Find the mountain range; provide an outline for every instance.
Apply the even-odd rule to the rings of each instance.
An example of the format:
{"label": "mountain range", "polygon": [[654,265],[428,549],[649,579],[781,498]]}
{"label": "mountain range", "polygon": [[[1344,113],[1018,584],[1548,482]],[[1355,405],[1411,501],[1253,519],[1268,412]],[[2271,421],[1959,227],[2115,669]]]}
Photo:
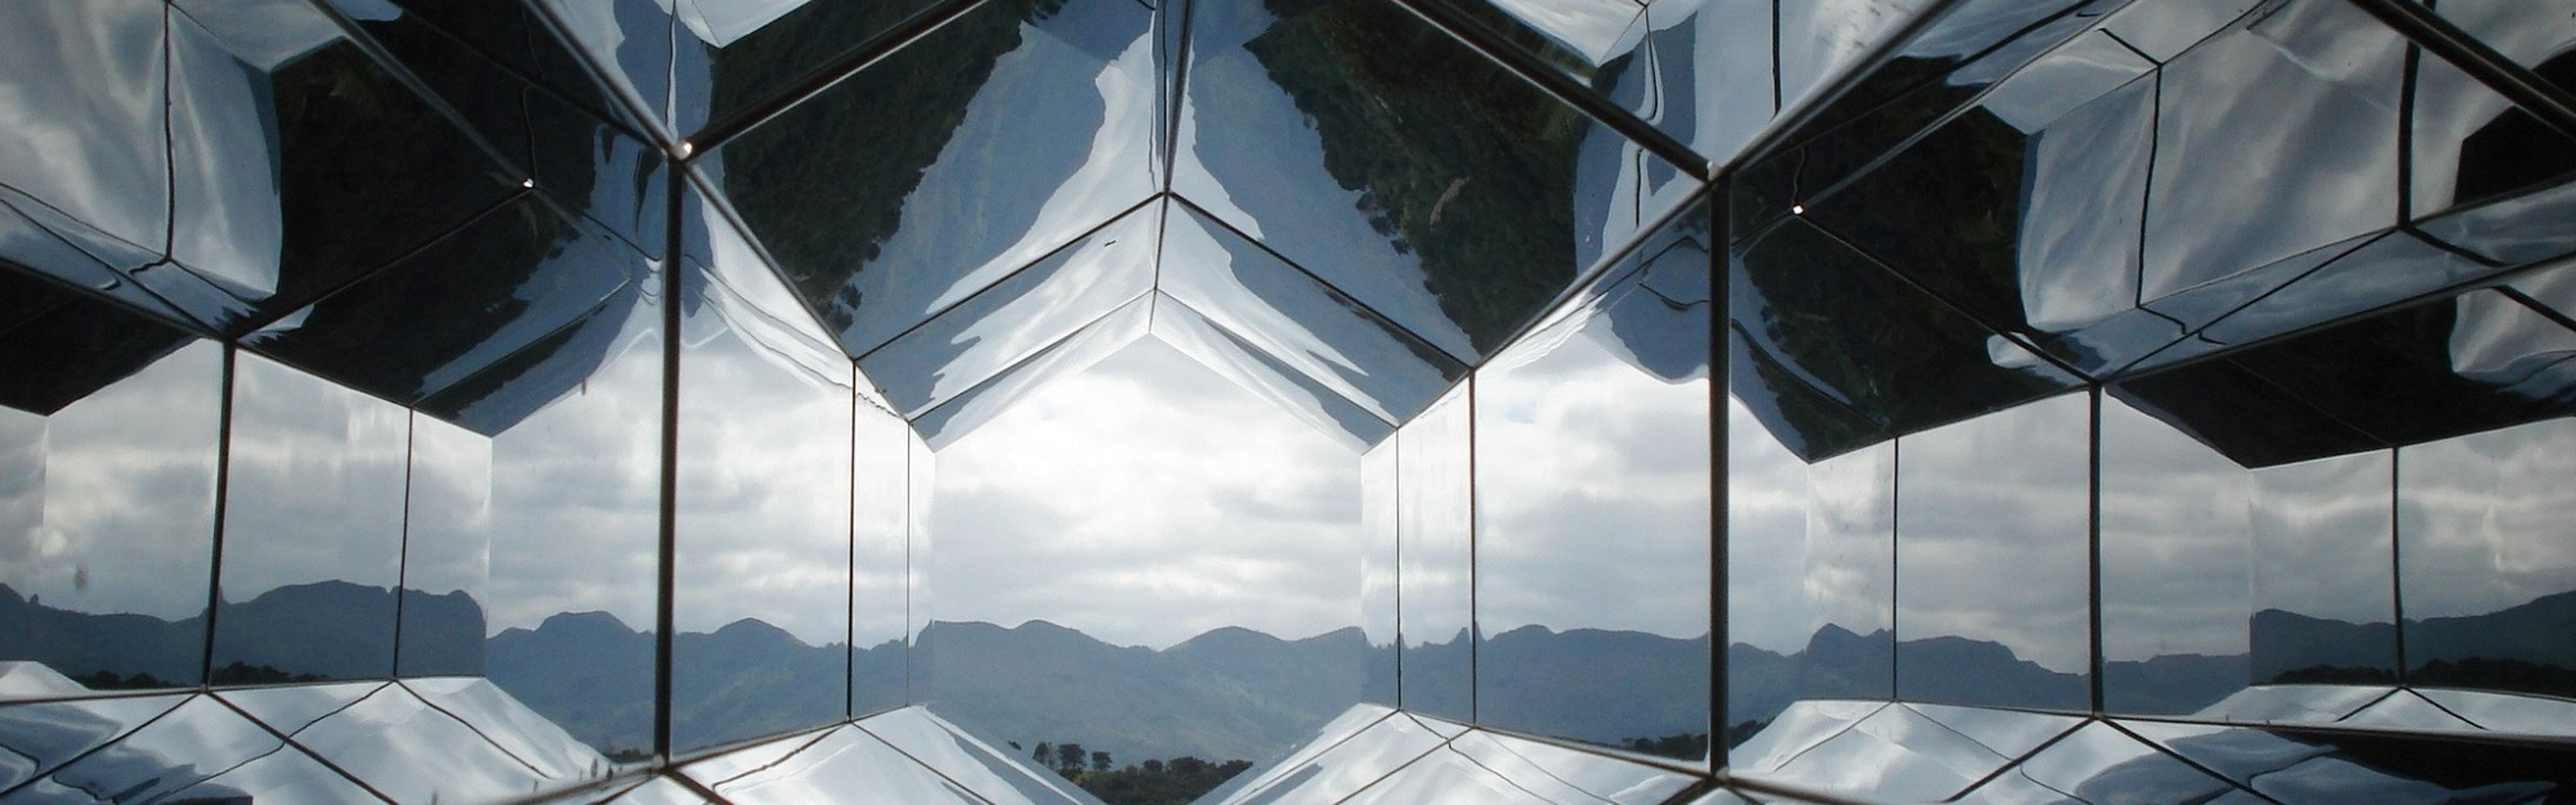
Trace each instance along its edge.
{"label": "mountain range", "polygon": [[[934,622],[909,654],[899,641],[858,648],[809,645],[771,624],[746,618],[709,633],[683,632],[674,639],[674,738],[684,749],[727,743],[917,702],[999,745],[1076,742],[1125,762],[1183,756],[1262,760],[1293,746],[1355,701],[1392,698],[1392,648],[1371,646],[1355,627],[1293,641],[1242,628],[1221,628],[1161,650],[1109,644],[1055,623]],[[1476,689],[1482,720],[1527,732],[1603,742],[1705,733],[1707,639],[1595,630],[1524,627],[1488,636],[1473,648],[1485,675],[1468,681],[1465,636],[1406,652],[1407,690],[1427,712],[1463,718],[1422,692]],[[483,674],[581,739],[611,751],[648,747],[652,720],[654,638],[604,612],[565,613],[485,638],[482,610],[466,595],[404,591],[400,664],[403,674]],[[1894,666],[1904,668],[1905,699],[2084,708],[2087,680],[2019,659],[2006,645],[1951,636],[1895,642],[1885,630],[1865,635],[1827,625],[1794,653],[1731,644],[1726,659],[1730,720],[1760,722],[1801,697],[1887,698]],[[2391,678],[2392,625],[2351,623],[2265,609],[2248,619],[2250,654],[2165,656],[2105,665],[2110,709],[2137,713],[2190,713],[2256,681],[2372,682]],[[381,677],[395,666],[393,590],[325,581],[281,588],[224,607],[218,622],[218,682]],[[35,659],[97,687],[148,687],[198,678],[206,620],[76,612],[45,605],[0,585],[0,659]],[[2576,591],[2482,615],[2408,621],[2405,636],[2423,682],[2576,697],[2576,645],[2562,639],[2576,619]]]}

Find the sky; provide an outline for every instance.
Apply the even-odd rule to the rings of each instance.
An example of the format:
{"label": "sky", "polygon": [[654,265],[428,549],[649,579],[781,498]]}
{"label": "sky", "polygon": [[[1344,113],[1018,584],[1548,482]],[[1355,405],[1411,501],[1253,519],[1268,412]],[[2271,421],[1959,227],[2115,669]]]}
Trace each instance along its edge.
{"label": "sky", "polygon": [[1358,455],[1289,414],[1148,337],[1078,374],[1053,381],[936,454],[936,485],[932,500],[930,589],[934,619],[1016,625],[1035,618],[1074,628],[1111,643],[1162,648],[1222,626],[1240,626],[1294,639],[1356,625],[1361,536]]}

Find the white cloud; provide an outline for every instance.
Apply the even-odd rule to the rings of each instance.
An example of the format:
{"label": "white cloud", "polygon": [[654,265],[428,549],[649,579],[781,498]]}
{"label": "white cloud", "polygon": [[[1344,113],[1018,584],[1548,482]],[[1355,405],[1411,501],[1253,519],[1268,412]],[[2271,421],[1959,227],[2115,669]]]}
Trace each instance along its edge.
{"label": "white cloud", "polygon": [[1149,338],[1080,374],[1055,381],[939,452],[932,510],[931,582],[937,619],[1015,624],[1035,618],[1055,622],[1115,643],[1165,646],[1221,626],[1242,626],[1294,639],[1356,624],[1360,549],[1358,456],[1301,422]]}

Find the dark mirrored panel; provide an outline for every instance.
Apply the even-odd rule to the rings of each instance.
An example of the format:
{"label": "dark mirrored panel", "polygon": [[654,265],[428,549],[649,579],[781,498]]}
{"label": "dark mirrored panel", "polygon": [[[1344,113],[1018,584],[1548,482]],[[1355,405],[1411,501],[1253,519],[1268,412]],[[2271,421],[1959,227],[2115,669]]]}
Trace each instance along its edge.
{"label": "dark mirrored panel", "polygon": [[869,0],[762,0],[755,2],[712,4],[677,3],[671,120],[676,130],[687,132],[763,111],[769,105],[789,101],[793,92],[868,53],[890,45],[909,22],[943,4],[932,0],[873,2]]}
{"label": "dark mirrored panel", "polygon": [[[484,672],[500,688],[587,745],[619,761],[642,758],[653,748],[654,626],[656,619],[663,379],[659,295],[620,294],[567,326],[422,403],[420,410],[489,437],[488,579],[482,597]],[[631,252],[626,258],[647,269],[638,287],[659,289],[659,273]]]}
{"label": "dark mirrored panel", "polygon": [[2181,337],[2176,325],[2135,311],[2138,241],[2154,144],[2156,80],[2142,77],[2153,65],[2103,34],[2078,38],[2014,72],[1961,114],[1924,133],[1827,196],[1800,199],[1807,218],[1982,321],[2030,341],[2079,369],[2096,372],[2121,366]]}
{"label": "dark mirrored panel", "polygon": [[[1858,2],[1806,2],[1780,8],[1780,105],[1783,110],[1813,106],[1798,129],[1782,133],[1772,147],[1742,159],[1736,175],[1738,232],[1751,232],[1813,198],[1826,195],[1883,155],[1901,148],[2030,63],[2033,73],[2064,76],[2064,55],[2033,59],[2085,31],[2099,16],[2068,0],[1956,2],[1860,75],[1831,77],[1838,94],[1822,96],[1827,84],[1799,85],[1803,44],[1823,46],[1844,69],[1861,69],[1868,52],[1888,44],[1886,39],[1930,9],[1932,3],[1865,0]],[[2056,85],[2042,93],[2065,109],[2085,99],[2085,89],[2045,80]],[[2034,124],[2045,121],[2021,114],[2016,122]]]}
{"label": "dark mirrored panel", "polygon": [[1897,445],[1897,694],[1908,700],[2086,710],[2090,701],[2089,481],[2091,395],[2072,393],[1901,438]]}
{"label": "dark mirrored panel", "polygon": [[396,676],[482,675],[487,618],[482,602],[489,599],[492,516],[493,447],[491,438],[416,412],[411,415],[411,446],[405,500],[403,557]]}
{"label": "dark mirrored panel", "polygon": [[[2570,194],[2565,184],[2576,167],[2569,138],[2469,80],[2449,64],[2429,55],[2422,58],[2416,83],[2413,162],[2415,214],[2420,217],[2450,206],[2521,197],[2470,217],[2483,219],[2481,229],[2508,231],[2541,250],[2563,252],[2571,247],[2564,234],[2542,221],[2565,219]],[[2502,0],[2442,0],[2432,10],[2500,54],[2563,90],[2576,86],[2576,20],[2545,6]]]}
{"label": "dark mirrored panel", "polygon": [[1870,442],[1868,430],[1914,431],[2023,402],[2075,384],[2075,378],[2009,338],[1999,335],[1802,219],[1792,218],[1737,251],[1730,275],[1730,329],[1745,343],[1739,357],[1752,366],[1731,376],[1731,388],[1774,433],[1798,433],[1792,449],[1812,459]]}
{"label": "dark mirrored panel", "polygon": [[427,398],[557,334],[614,299],[639,294],[644,268],[607,235],[566,217],[534,196],[523,196],[369,276],[244,338],[253,348],[387,398],[407,402]]}
{"label": "dark mirrored panel", "polygon": [[2252,506],[2248,470],[2218,451],[2110,393],[2103,398],[2100,428],[2100,577],[2103,709],[2117,713],[2193,714],[2247,685],[2248,633],[2245,619],[2251,614],[2250,535]]}
{"label": "dark mirrored panel", "polygon": [[674,41],[680,29],[669,6],[649,0],[529,0],[544,17],[550,32],[571,44],[591,80],[602,83],[627,114],[636,115],[661,138],[675,136],[665,114],[673,83]]}
{"label": "dark mirrored panel", "polygon": [[[331,0],[335,8],[433,94],[534,190],[590,217],[634,246],[658,255],[662,245],[662,152],[638,138],[648,129],[586,76],[573,52],[549,33],[530,7],[515,2],[486,8],[435,0],[398,0],[393,7],[380,0]],[[275,11],[277,4],[191,2],[192,13],[204,18]]]}
{"label": "dark mirrored panel", "polygon": [[389,676],[392,670],[411,416],[403,407],[244,351],[233,360],[231,415],[219,593],[210,681],[216,684],[246,684]]}
{"label": "dark mirrored panel", "polygon": [[2320,412],[2391,444],[2411,444],[2570,414],[2576,375],[2566,358],[2576,351],[2576,331],[2554,313],[2497,290],[2481,290],[2400,309],[2236,354],[2233,362],[2314,405]]}
{"label": "dark mirrored panel", "polygon": [[863,401],[853,406],[850,578],[850,663],[848,693],[850,714],[862,716],[905,704],[907,637],[910,514],[909,427],[898,417]]}
{"label": "dark mirrored panel", "polygon": [[1396,5],[1350,0],[1259,3],[1222,0],[1195,5],[1173,173],[1174,192],[1451,355],[1466,361],[1489,353],[1604,254],[1694,190],[1689,175],[1654,158]]}
{"label": "dark mirrored panel", "polygon": [[850,594],[854,390],[848,362],[766,266],[748,253],[723,221],[708,221],[712,242],[705,267],[691,254],[683,276],[678,423],[674,611],[672,747],[684,750],[774,734],[838,719],[845,714],[851,620],[844,603]]}
{"label": "dark mirrored panel", "polygon": [[1359,460],[1363,547],[1359,591],[1359,626],[1367,644],[1361,657],[1362,666],[1360,700],[1389,707],[1398,704],[1398,666],[1400,562],[1398,445],[1391,438],[1366,451]]}
{"label": "dark mirrored panel", "polygon": [[85,690],[193,685],[201,679],[215,523],[224,350],[115,307],[29,280],[14,301],[39,309],[0,328],[0,457],[0,578],[0,659],[31,662],[12,673],[11,697],[77,694]]}
{"label": "dark mirrored panel", "polygon": [[[2391,224],[2397,219],[2399,122],[2396,115],[2406,47],[2403,39],[2348,2],[2296,0],[2224,30],[2167,63],[2163,68],[2142,270],[2142,298],[2152,299]],[[2245,164],[2266,165],[2263,171],[2241,170]]]}
{"label": "dark mirrored panel", "polygon": [[2397,516],[2408,681],[2417,685],[2513,692],[2576,699],[2576,656],[2563,638],[2576,621],[2576,549],[2569,540],[2571,500],[2560,480],[2571,476],[2565,465],[2576,453],[2576,419],[2554,419],[2398,449]]}
{"label": "dark mirrored panel", "polygon": [[1580,302],[1577,310],[1525,336],[1482,367],[1474,384],[1475,538],[1477,721],[1540,735],[1615,745],[1698,763],[1706,754],[1710,659],[1712,469],[1708,252],[1696,243],[1645,258]]}
{"label": "dark mirrored panel", "polygon": [[2248,623],[2250,684],[2384,684],[2396,681],[2396,635],[2393,616],[2392,454],[2382,450],[2255,469],[2252,473],[2252,613]]}
{"label": "dark mirrored panel", "polygon": [[1161,241],[1162,205],[1149,203],[1013,274],[861,357],[860,365],[897,411],[910,418],[957,398],[1151,290],[1156,280],[1156,244]]}
{"label": "dark mirrored panel", "polygon": [[[327,0],[330,6],[382,44],[402,63],[426,63],[414,71],[437,72],[437,66],[454,66],[466,50],[600,120],[613,120],[629,132],[651,130],[634,111],[622,105],[599,79],[593,77],[580,51],[555,34],[539,4],[515,3],[490,7],[433,0],[392,0],[391,6],[378,0]],[[202,3],[190,10],[200,15],[265,8],[256,3]],[[485,72],[479,67],[466,72]]]}
{"label": "dark mirrored panel", "polygon": [[171,154],[178,200],[169,251],[174,262],[217,284],[229,299],[220,310],[195,310],[202,320],[228,327],[284,314],[450,231],[521,190],[527,172],[497,160],[472,131],[443,112],[373,58],[318,9],[270,5],[261,13],[172,14]]}
{"label": "dark mirrored panel", "polygon": [[[2418,58],[2412,99],[2410,213],[2419,219],[2453,208],[2525,196],[2533,199],[2565,196],[2565,191],[2550,192],[2576,174],[2575,142],[2442,59],[2426,53]],[[2443,14],[2473,16],[2488,45],[2509,48],[2508,56],[2548,54],[2539,72],[2565,86],[2576,86],[2576,26],[2562,15],[2546,14],[2518,4],[2473,0],[2436,7]],[[2564,209],[2566,202],[2561,200],[2525,206],[2517,219]]]}
{"label": "dark mirrored panel", "polygon": [[1474,650],[1473,473],[1471,447],[1473,424],[1472,380],[1457,387],[1395,434],[1399,552],[1400,704],[1405,710],[1461,719],[1473,718]]}
{"label": "dark mirrored panel", "polygon": [[726,144],[701,161],[793,285],[852,354],[863,354],[1024,265],[1073,241],[1161,188],[1153,144],[1161,126],[1154,61],[1156,10],[1124,0],[1007,0],[983,4]]}

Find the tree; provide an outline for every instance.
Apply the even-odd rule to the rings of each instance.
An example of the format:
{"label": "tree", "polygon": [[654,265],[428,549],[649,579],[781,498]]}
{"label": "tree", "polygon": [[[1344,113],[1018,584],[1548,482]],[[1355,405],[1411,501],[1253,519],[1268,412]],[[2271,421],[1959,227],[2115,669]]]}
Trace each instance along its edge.
{"label": "tree", "polygon": [[1112,765],[1111,753],[1104,751],[1092,751],[1090,755],[1091,769],[1095,771],[1107,771]]}
{"label": "tree", "polygon": [[1036,745],[1031,758],[1040,766],[1046,768],[1052,768],[1054,764],[1054,752],[1052,744],[1047,742],[1041,742]]}
{"label": "tree", "polygon": [[1149,759],[1143,762],[1142,767],[1147,773],[1159,774],[1164,771],[1164,762],[1158,759]]}
{"label": "tree", "polygon": [[1088,754],[1078,743],[1063,743],[1056,746],[1057,759],[1056,768],[1065,776],[1069,778],[1083,770]]}

